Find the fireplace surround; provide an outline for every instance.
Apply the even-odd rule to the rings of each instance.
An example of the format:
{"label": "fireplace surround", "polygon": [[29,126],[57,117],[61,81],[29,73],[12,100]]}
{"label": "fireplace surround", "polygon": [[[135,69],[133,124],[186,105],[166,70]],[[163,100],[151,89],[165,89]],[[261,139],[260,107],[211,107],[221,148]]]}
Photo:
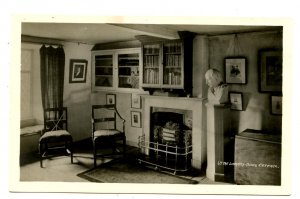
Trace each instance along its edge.
{"label": "fireplace surround", "polygon": [[[206,151],[207,153],[206,144],[206,133],[205,127],[206,127],[203,115],[205,115],[203,105],[203,99],[198,98],[176,97],[156,96],[152,96],[145,95],[143,98],[143,102],[144,104],[143,109],[144,114],[143,119],[143,133],[140,139],[142,139],[144,147],[141,148],[143,154],[147,156],[151,156],[151,151],[149,149],[153,140],[151,137],[151,131],[153,130],[151,126],[151,117],[153,117],[153,109],[158,108],[172,109],[176,110],[187,111],[191,112],[192,117],[191,132],[191,139],[192,137],[191,145],[185,146],[181,146],[184,148],[183,153],[179,153],[184,157],[183,159],[191,162],[191,167],[198,170],[201,170],[207,158]],[[177,148],[173,150],[178,150]]]}

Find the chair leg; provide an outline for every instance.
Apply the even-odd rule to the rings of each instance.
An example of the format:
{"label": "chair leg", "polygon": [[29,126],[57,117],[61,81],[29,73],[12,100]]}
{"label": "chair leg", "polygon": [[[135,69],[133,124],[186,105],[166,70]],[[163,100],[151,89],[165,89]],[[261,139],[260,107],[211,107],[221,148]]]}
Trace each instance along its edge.
{"label": "chair leg", "polygon": [[111,140],[113,153],[114,155],[116,152],[116,143],[115,138],[111,138],[113,139]]}
{"label": "chair leg", "polygon": [[123,139],[123,155],[125,158],[126,154],[126,136],[124,136]]}
{"label": "chair leg", "polygon": [[71,164],[73,164],[73,143],[71,139],[69,148],[70,152],[71,160]]}
{"label": "chair leg", "polygon": [[43,158],[42,144],[40,142],[39,144],[39,149],[40,163],[40,167],[43,168],[43,162],[42,164]]}
{"label": "chair leg", "polygon": [[93,151],[94,163],[94,167],[96,167],[96,144],[94,139],[93,142]]}

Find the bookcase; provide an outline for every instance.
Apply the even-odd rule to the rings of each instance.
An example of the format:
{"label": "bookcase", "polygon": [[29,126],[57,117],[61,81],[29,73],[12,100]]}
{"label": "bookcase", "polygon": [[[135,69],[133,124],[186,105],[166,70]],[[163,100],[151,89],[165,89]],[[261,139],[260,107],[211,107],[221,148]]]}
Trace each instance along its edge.
{"label": "bookcase", "polygon": [[142,62],[143,60],[142,69],[142,79],[143,77],[142,85],[143,89],[149,91],[151,95],[151,93],[158,89],[161,89],[167,91],[179,93],[181,95],[192,95],[192,69],[193,65],[192,54],[192,50],[194,34],[188,34],[185,32],[180,32],[181,39],[174,40],[150,41],[142,41]]}
{"label": "bookcase", "polygon": [[138,90],[141,88],[140,83],[141,52],[141,48],[129,48],[127,49],[101,50],[92,51],[92,87],[93,91],[108,90],[122,90],[127,91]]}

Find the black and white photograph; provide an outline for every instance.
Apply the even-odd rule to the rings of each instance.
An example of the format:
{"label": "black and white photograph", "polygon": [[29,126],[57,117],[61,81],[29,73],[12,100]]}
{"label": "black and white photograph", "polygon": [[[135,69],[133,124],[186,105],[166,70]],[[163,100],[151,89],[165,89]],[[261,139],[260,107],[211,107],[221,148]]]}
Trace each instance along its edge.
{"label": "black and white photograph", "polygon": [[243,94],[241,93],[234,92],[230,92],[229,95],[231,105],[231,109],[233,110],[237,110],[242,111],[243,109]]}
{"label": "black and white photograph", "polygon": [[85,60],[71,59],[70,62],[70,71],[69,82],[72,83],[82,83],[86,82],[87,65],[87,61]]}
{"label": "black and white photograph", "polygon": [[106,104],[111,105],[115,105],[116,103],[116,94],[112,94],[108,93],[110,94],[106,94]]}
{"label": "black and white photograph", "polygon": [[246,71],[246,59],[241,57],[242,58],[226,58],[225,61],[225,71],[226,83],[239,84],[246,84],[246,79],[247,75]]}
{"label": "black and white photograph", "polygon": [[275,96],[275,95],[273,96],[272,94],[271,99],[271,113],[275,115],[282,115],[282,96]]}
{"label": "black and white photograph", "polygon": [[259,87],[261,92],[282,92],[282,74],[283,70],[282,65],[282,50],[276,49],[263,49],[259,51],[259,58],[260,82]]}
{"label": "black and white photograph", "polygon": [[141,112],[135,111],[131,111],[131,125],[132,127],[136,127],[140,128],[141,126]]}
{"label": "black and white photograph", "polygon": [[[258,68],[259,50],[269,48],[289,50],[283,39],[290,26],[280,21],[259,21],[259,25],[243,23],[218,23],[204,24],[197,20],[193,20],[188,23],[175,23],[167,20],[162,24],[150,17],[146,23],[130,21],[113,23],[101,18],[92,21],[62,22],[34,21],[29,19],[17,21],[21,28],[19,53],[20,79],[20,107],[18,107],[20,127],[15,127],[19,152],[12,157],[15,163],[12,168],[20,171],[15,176],[16,185],[12,190],[22,190],[22,184],[26,184],[26,191],[34,192],[38,189],[29,183],[54,183],[49,192],[112,193],[204,194],[254,194],[287,195],[290,186],[286,179],[289,174],[287,165],[291,160],[282,147],[284,137],[288,136],[282,127],[285,107],[278,98],[273,97],[270,105],[270,96],[260,91],[260,72]],[[237,34],[244,56],[231,58],[226,53]],[[132,75],[128,71],[140,71],[135,76],[136,86],[128,85],[128,78]],[[276,70],[276,75],[282,78],[283,70],[290,67],[284,63],[285,58],[278,65],[282,66],[282,70]],[[69,84],[68,76],[72,74],[72,81],[84,79],[85,84]],[[98,108],[106,108],[99,119],[95,117]],[[79,55],[84,62],[69,62]],[[108,80],[110,84],[98,84],[97,80]],[[142,187],[128,190],[127,185]],[[79,183],[77,189],[72,189],[72,183]],[[61,53],[50,54],[48,48]],[[172,65],[167,65],[166,60],[172,61]],[[122,54],[122,66],[118,61]],[[51,57],[55,62],[46,62]],[[43,48],[47,48],[44,54],[41,54]],[[48,191],[44,186],[41,190]],[[59,185],[64,182],[66,186]],[[180,188],[169,188],[175,186]]]}
{"label": "black and white photograph", "polygon": [[133,108],[140,109],[141,107],[141,96],[135,93],[132,93],[131,103],[131,107]]}

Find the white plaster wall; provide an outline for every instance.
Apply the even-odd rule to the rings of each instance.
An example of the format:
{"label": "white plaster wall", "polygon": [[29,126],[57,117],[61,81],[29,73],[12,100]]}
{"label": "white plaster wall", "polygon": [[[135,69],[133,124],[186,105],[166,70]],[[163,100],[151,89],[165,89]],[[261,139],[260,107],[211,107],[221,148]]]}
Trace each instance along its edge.
{"label": "white plaster wall", "polygon": [[[68,109],[68,129],[72,135],[74,140],[75,141],[91,137],[91,75],[91,53],[92,45],[80,44],[67,42],[63,44],[65,55],[65,65],[64,88],[64,104]],[[84,59],[88,61],[87,69],[86,82],[84,83],[69,83],[70,59]]]}
{"label": "white plaster wall", "polygon": [[234,134],[239,133],[248,128],[260,130],[262,129],[274,132],[281,130],[282,118],[281,116],[275,116],[270,114],[270,93],[260,93],[258,90],[259,85],[258,62],[258,52],[260,49],[273,48],[282,48],[282,36],[276,32],[264,32],[260,33],[238,34],[238,47],[236,47],[236,52],[234,55],[234,35],[219,36],[209,37],[209,66],[216,68],[222,72],[224,78],[224,58],[230,56],[244,56],[247,60],[247,85],[231,84],[229,86],[229,91],[233,91],[242,92],[243,94],[244,111],[231,111],[231,130]]}
{"label": "white plaster wall", "polygon": [[209,66],[209,59],[208,37],[206,36],[199,35],[194,38],[193,45],[193,97],[205,98],[207,95],[207,90],[206,81],[205,83],[204,75]]}

